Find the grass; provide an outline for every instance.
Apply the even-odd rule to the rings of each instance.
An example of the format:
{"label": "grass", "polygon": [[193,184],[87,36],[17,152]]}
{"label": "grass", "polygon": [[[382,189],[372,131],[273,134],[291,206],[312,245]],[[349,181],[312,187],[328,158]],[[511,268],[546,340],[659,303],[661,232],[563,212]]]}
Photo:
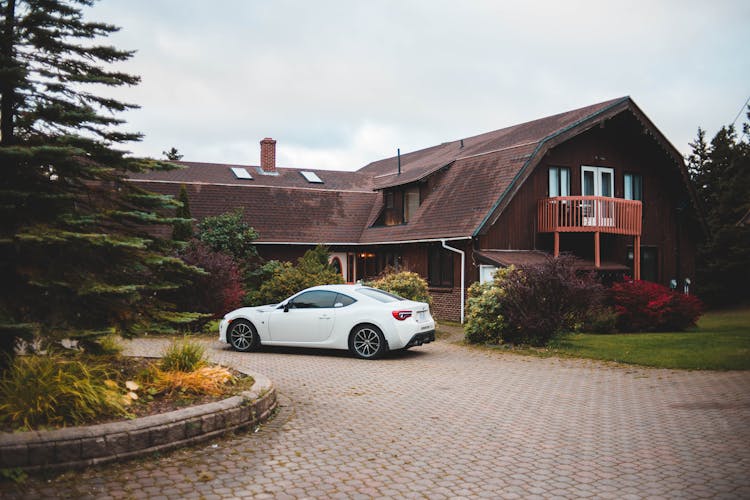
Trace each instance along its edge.
{"label": "grass", "polygon": [[699,321],[696,328],[685,332],[612,334],[608,335],[592,334],[573,334],[559,340],[545,352],[541,352],[529,349],[516,352],[529,354],[556,355],[603,360],[663,368],[703,370],[750,370],[750,307],[732,310],[708,312]]}

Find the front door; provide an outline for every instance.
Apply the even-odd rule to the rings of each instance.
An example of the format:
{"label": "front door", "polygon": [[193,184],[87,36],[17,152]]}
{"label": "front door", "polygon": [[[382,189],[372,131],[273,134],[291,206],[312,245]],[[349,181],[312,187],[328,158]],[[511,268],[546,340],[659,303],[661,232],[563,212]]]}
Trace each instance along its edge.
{"label": "front door", "polygon": [[[581,192],[583,196],[614,197],[614,169],[605,167],[581,166]],[[605,201],[599,200],[596,201],[588,200],[583,201],[583,224],[587,226],[605,226],[614,224],[613,214],[614,210],[613,204]]]}

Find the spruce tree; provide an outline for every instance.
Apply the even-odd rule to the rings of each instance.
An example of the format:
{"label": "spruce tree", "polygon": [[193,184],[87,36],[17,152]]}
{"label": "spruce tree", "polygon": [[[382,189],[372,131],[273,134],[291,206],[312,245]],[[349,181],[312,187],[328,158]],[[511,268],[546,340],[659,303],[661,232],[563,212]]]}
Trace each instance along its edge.
{"label": "spruce tree", "polygon": [[193,236],[192,220],[190,211],[189,202],[186,186],[183,183],[180,188],[179,194],[177,200],[182,204],[177,209],[175,215],[176,218],[181,219],[175,221],[173,227],[172,239],[176,241],[189,241]]}
{"label": "spruce tree", "polygon": [[170,168],[169,163],[131,157],[120,145],[140,139],[140,134],[118,130],[123,123],[116,113],[137,107],[93,92],[100,85],[115,87],[138,84],[139,78],[110,68],[113,64],[129,59],[134,53],[102,44],[99,40],[118,30],[116,26],[84,20],[82,9],[91,6],[95,0],[1,0],[2,17],[0,40],[0,301],[0,349],[10,353],[15,336],[36,332],[50,339],[61,337],[87,338],[112,332],[124,335],[165,328],[196,316],[179,312],[163,298],[164,292],[185,284],[200,271],[171,256],[168,242],[150,236],[149,226],[170,225],[173,221],[160,215],[177,207],[172,198],[143,191],[125,180],[130,173],[156,168]]}
{"label": "spruce tree", "polygon": [[699,251],[697,266],[698,290],[704,300],[714,305],[726,305],[750,300],[750,226],[739,223],[750,208],[750,144],[744,139],[750,131],[746,123],[743,127],[743,136],[738,138],[733,126],[723,127],[707,145],[700,129],[697,140],[691,144],[693,152],[687,159],[695,188],[703,202],[709,234]]}

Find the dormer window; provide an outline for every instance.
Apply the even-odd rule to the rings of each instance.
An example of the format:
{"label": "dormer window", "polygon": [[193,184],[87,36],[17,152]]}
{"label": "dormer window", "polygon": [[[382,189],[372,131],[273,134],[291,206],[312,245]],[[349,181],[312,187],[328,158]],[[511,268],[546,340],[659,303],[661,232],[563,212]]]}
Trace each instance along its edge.
{"label": "dormer window", "polygon": [[421,202],[420,197],[420,191],[418,186],[404,189],[404,198],[403,221],[404,223],[408,223],[418,208]]}
{"label": "dormer window", "polygon": [[383,209],[374,226],[390,226],[408,223],[413,217],[421,203],[420,189],[419,186],[391,188],[383,192]]}

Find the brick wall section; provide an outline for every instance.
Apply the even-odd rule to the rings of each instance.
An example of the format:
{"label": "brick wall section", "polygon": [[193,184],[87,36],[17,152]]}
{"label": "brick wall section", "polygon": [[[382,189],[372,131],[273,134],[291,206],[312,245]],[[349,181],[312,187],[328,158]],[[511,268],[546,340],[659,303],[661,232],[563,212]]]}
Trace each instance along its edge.
{"label": "brick wall section", "polygon": [[256,380],[250,391],[221,401],[127,421],[46,431],[11,433],[0,433],[0,469],[42,470],[47,471],[77,468],[144,456],[149,454],[194,444],[238,429],[257,425],[267,420],[277,405],[275,388],[267,378],[258,374],[251,374]]}
{"label": "brick wall section", "polygon": [[436,288],[430,288],[429,291],[433,300],[431,308],[431,313],[433,317],[439,320],[444,320],[460,322],[460,288],[456,287],[450,289]]}

